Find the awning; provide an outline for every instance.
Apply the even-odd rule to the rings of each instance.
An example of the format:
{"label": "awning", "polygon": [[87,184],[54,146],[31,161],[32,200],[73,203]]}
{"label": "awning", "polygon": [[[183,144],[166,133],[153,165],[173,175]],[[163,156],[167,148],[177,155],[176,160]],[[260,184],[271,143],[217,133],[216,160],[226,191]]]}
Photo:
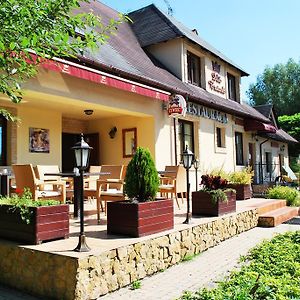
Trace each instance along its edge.
{"label": "awning", "polygon": [[273,125],[257,121],[258,120],[249,119],[245,119],[244,122],[244,127],[245,131],[256,131],[263,132],[276,133],[276,129]]}
{"label": "awning", "polygon": [[286,166],[283,166],[283,168],[286,172],[289,178],[293,180],[297,180],[297,176],[295,174],[288,165],[284,165]]}
{"label": "awning", "polygon": [[113,75],[71,62],[61,59],[55,58],[53,59],[45,60],[41,65],[43,68],[58,72],[63,73],[82,79],[88,80],[99,84],[108,86],[138,94],[159,100],[165,101],[169,101],[169,97],[170,93],[166,91],[160,90],[146,85]]}

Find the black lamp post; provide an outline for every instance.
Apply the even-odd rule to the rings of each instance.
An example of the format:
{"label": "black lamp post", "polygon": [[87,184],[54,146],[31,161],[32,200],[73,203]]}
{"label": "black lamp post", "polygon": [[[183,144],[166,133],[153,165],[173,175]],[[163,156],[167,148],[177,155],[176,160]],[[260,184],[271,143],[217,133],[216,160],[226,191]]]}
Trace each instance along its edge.
{"label": "black lamp post", "polygon": [[79,169],[80,183],[79,187],[76,188],[80,189],[80,230],[79,241],[77,246],[74,250],[74,251],[81,252],[86,252],[90,251],[90,249],[87,245],[86,243],[86,239],[84,231],[84,193],[83,172],[87,169],[89,162],[90,152],[92,148],[84,141],[83,134],[81,134],[81,138],[80,142],[76,143],[74,147],[71,148],[74,150],[75,155],[76,167]]}
{"label": "black lamp post", "polygon": [[186,170],[187,188],[186,194],[187,204],[187,209],[186,220],[182,223],[187,224],[189,224],[191,220],[190,203],[189,194],[190,190],[189,175],[189,170],[191,167],[193,162],[194,156],[194,155],[188,148],[188,146],[186,146],[186,148],[183,152],[183,165]]}
{"label": "black lamp post", "polygon": [[196,187],[196,191],[198,191],[198,173],[199,163],[199,159],[195,158],[193,162],[193,163],[195,170]]}

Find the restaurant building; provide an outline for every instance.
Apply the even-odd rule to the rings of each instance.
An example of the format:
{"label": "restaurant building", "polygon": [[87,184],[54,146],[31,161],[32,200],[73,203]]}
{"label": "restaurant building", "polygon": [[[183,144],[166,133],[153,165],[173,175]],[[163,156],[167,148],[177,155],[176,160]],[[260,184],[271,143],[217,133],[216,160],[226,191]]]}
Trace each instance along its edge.
{"label": "restaurant building", "polygon": [[[240,102],[240,78],[249,74],[201,38],[195,30],[191,30],[152,4],[139,10],[129,13],[132,23],[121,24],[116,35],[95,52],[87,52],[73,60],[54,59],[42,65],[37,76],[24,85],[24,100],[18,105],[11,103],[4,95],[0,96],[0,106],[8,109],[21,119],[21,124],[10,123],[1,118],[1,165],[8,165],[19,163],[46,164],[58,164],[63,171],[72,170],[74,165],[73,154],[70,149],[78,139],[79,133],[84,132],[87,142],[93,147],[91,165],[114,164],[127,164],[137,146],[149,148],[155,160],[158,170],[163,170],[165,166],[179,164],[186,144],[200,161],[199,172],[204,173],[216,168],[231,171],[242,169],[247,165],[252,165],[255,170],[257,164],[271,165],[276,164],[288,165],[288,142],[296,142],[289,135],[278,128],[272,110],[268,113]],[[118,17],[118,12],[97,1],[88,4],[83,2],[82,10],[86,11],[93,10],[95,14],[101,15],[104,21]],[[174,106],[178,105],[184,112],[173,116]],[[280,174],[280,169],[272,168],[272,179]]]}

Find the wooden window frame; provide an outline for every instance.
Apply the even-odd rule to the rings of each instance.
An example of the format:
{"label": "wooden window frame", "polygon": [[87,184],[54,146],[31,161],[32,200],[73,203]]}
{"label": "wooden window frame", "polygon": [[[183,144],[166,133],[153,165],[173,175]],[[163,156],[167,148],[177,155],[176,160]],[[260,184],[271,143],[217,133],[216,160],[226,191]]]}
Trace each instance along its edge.
{"label": "wooden window frame", "polygon": [[[236,165],[241,166],[245,165],[244,164],[244,156],[243,139],[243,133],[241,132],[235,132],[235,142],[236,158]],[[241,142],[239,145],[237,142],[237,136],[240,136],[241,138]],[[237,148],[239,147],[242,149],[239,149]],[[238,154],[241,153],[241,156]],[[240,152],[239,150],[240,150],[242,151]]]}
{"label": "wooden window frame", "polygon": [[180,148],[181,152],[180,154],[181,156],[185,148],[185,136],[187,136],[188,135],[184,133],[184,126],[190,125],[191,127],[191,133],[192,131],[191,137],[192,149],[188,149],[194,153],[195,153],[194,133],[194,123],[190,121],[179,119],[178,122],[180,128],[181,126],[181,130],[179,132],[179,136]]}
{"label": "wooden window frame", "polygon": [[233,75],[229,73],[227,73],[228,89],[228,97],[230,100],[237,101],[237,97],[236,84],[236,77]]}
{"label": "wooden window frame", "polygon": [[[189,51],[187,51],[187,75],[188,82],[192,84],[197,86],[201,86],[201,58],[198,56]],[[196,75],[198,72],[198,76]]]}
{"label": "wooden window frame", "polygon": [[[135,126],[134,128],[130,128],[122,129],[122,144],[123,154],[123,158],[129,158],[133,157],[134,153],[136,152],[137,146],[137,129]],[[127,152],[126,151],[126,145],[128,141],[127,140],[127,134],[132,132],[133,134],[133,142],[132,149],[131,153]]]}

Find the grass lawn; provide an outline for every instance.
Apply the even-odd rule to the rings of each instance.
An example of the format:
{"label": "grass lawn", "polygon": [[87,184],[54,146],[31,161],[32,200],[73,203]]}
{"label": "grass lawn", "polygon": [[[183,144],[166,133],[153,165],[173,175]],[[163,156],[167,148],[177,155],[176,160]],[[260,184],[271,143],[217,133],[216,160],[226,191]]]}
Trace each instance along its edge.
{"label": "grass lawn", "polygon": [[275,236],[272,240],[264,242],[251,250],[247,256],[241,258],[242,266],[240,270],[233,271],[226,280],[219,282],[216,288],[212,289],[202,289],[195,293],[185,292],[180,299],[185,300],[228,300],[244,300],[253,299],[268,300],[275,299],[277,300],[296,299],[300,300],[300,231],[297,231]]}

